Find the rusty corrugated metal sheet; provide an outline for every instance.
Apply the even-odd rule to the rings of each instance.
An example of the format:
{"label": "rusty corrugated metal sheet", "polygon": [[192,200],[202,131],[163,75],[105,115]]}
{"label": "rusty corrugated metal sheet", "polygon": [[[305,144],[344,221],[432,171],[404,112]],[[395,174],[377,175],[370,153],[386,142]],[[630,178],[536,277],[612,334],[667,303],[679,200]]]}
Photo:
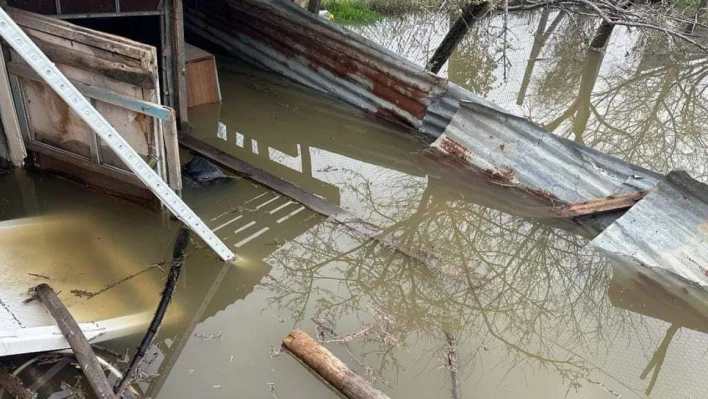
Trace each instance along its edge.
{"label": "rusty corrugated metal sheet", "polygon": [[461,101],[457,111],[444,132],[432,146],[484,171],[494,180],[500,183],[535,190],[537,194],[562,203],[574,203],[625,192],[652,189],[662,177],[653,172],[622,161],[582,145],[554,135],[526,120],[495,109],[477,102]]}
{"label": "rusty corrugated metal sheet", "polygon": [[353,105],[392,121],[399,122],[416,129],[420,128],[431,100],[447,91],[447,81],[428,72],[358,35],[310,13],[290,2],[274,0],[241,0],[205,1],[192,0],[185,3],[185,26],[189,33],[195,34],[254,64],[277,72],[305,85],[328,93]]}
{"label": "rusty corrugated metal sheet", "polygon": [[605,230],[590,243],[589,247],[599,251],[618,263],[649,272],[668,273],[703,289],[708,289],[708,186],[693,179],[685,172],[670,172],[650,193]]}
{"label": "rusty corrugated metal sheet", "polygon": [[[288,1],[270,0],[224,0],[218,1],[186,0],[185,25],[188,32],[222,48],[231,54],[257,66],[279,73],[295,81],[324,92],[364,110],[414,128],[432,140],[438,139],[434,147],[488,173],[495,180],[503,184],[512,184],[559,204],[584,201],[633,190],[653,188],[661,176],[552,134],[527,121],[508,114],[485,100],[458,86],[425,71],[421,67],[342,27],[314,15]],[[485,139],[490,136],[499,145],[506,146],[506,151],[492,151]]]}

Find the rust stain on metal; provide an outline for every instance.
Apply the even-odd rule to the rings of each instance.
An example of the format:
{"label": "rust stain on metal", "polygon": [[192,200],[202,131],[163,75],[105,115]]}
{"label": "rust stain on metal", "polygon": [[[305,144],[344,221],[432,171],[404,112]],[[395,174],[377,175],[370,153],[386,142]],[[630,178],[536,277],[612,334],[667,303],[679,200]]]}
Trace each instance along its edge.
{"label": "rust stain on metal", "polygon": [[562,200],[552,193],[549,192],[542,189],[532,188],[528,187],[524,187],[524,190],[537,197],[540,198],[554,206],[565,205],[568,204]]}
{"label": "rust stain on metal", "polygon": [[515,175],[514,171],[508,168],[489,168],[484,171],[493,181],[506,184],[513,184],[513,180]]}
{"label": "rust stain on metal", "polygon": [[[313,21],[304,21],[305,17],[283,7],[273,7],[271,3],[252,0],[224,1],[220,6],[196,7],[189,15],[194,15],[221,31],[233,36],[244,35],[254,41],[251,45],[258,46],[260,42],[281,55],[267,61],[289,69],[309,80],[308,72],[293,68],[292,61],[308,66],[314,75],[327,72],[336,78],[349,82],[349,88],[333,82],[331,88],[323,87],[335,91],[347,91],[350,99],[355,102],[369,103],[369,112],[378,113],[377,109],[384,108],[387,118],[413,127],[423,119],[433,96],[444,90],[444,80],[418,71],[414,72],[411,67],[382,55],[374,57],[375,51],[364,43],[355,40],[343,33]],[[389,113],[400,114],[392,119]]]}
{"label": "rust stain on metal", "polygon": [[466,148],[460,144],[449,138],[445,137],[440,144],[440,148],[452,158],[452,159],[465,164],[468,164],[468,157],[471,156],[471,152]]}

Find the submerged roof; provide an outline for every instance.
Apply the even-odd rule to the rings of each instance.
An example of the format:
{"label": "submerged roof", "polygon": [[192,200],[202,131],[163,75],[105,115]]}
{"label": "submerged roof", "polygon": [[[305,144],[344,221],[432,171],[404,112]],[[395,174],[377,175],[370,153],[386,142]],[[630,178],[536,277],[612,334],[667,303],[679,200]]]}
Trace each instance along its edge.
{"label": "submerged roof", "polygon": [[693,179],[684,171],[673,171],[641,200],[591,242],[590,247],[621,263],[627,263],[655,270],[666,270],[679,277],[703,288],[708,288],[708,186]]}
{"label": "submerged roof", "polygon": [[493,178],[507,184],[540,190],[563,202],[573,203],[630,191],[651,189],[662,177],[658,174],[549,133],[531,122],[476,102],[460,101],[459,107],[444,132],[432,145],[443,151],[485,171]]}

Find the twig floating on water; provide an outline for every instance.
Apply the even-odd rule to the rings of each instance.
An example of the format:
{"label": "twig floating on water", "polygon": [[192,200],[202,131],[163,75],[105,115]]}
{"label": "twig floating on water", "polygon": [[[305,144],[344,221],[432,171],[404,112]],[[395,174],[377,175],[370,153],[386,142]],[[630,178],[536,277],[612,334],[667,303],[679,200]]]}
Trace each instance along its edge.
{"label": "twig floating on water", "polygon": [[95,292],[84,290],[76,289],[69,291],[77,297],[90,299],[129,280],[141,275],[155,268],[159,268],[167,262],[162,261],[154,264],[149,265],[144,269],[140,271],[116,281]]}

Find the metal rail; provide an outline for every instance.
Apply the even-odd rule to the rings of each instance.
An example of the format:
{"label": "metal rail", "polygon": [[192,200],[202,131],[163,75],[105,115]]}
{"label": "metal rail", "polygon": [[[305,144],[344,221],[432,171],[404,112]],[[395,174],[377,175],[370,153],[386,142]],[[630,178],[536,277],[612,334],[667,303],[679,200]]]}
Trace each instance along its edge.
{"label": "metal rail", "polygon": [[136,152],[58,69],[9,16],[4,10],[0,9],[0,35],[78,115],[89,126],[99,135],[120,158],[161,201],[168,209],[200,237],[225,261],[232,261],[237,257],[169,187]]}

